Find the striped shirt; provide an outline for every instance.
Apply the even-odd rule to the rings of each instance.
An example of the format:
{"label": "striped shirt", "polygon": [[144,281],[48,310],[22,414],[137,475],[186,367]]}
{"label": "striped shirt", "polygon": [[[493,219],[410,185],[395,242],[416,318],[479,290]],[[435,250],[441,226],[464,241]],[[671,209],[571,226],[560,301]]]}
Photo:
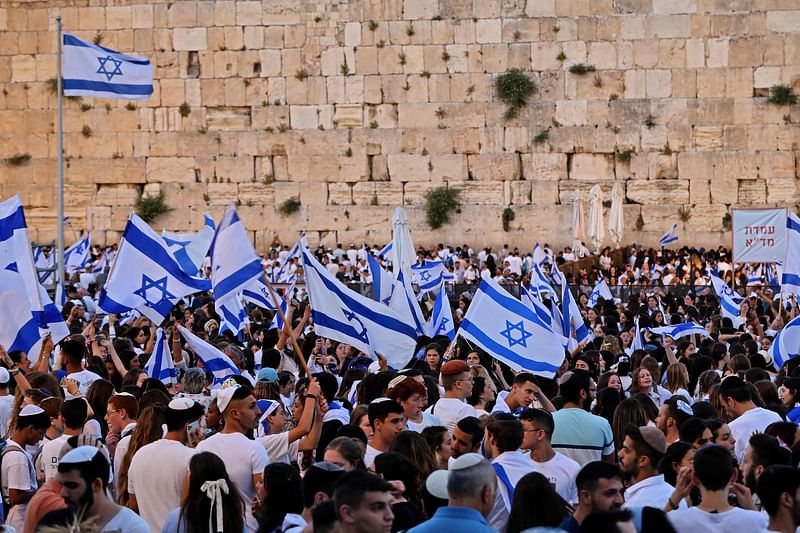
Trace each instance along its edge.
{"label": "striped shirt", "polygon": [[590,462],[602,460],[602,456],[613,454],[615,450],[612,430],[607,420],[578,408],[565,408],[553,413],[555,427],[552,437],[552,446],[554,450],[563,454],[577,462],[581,467]]}

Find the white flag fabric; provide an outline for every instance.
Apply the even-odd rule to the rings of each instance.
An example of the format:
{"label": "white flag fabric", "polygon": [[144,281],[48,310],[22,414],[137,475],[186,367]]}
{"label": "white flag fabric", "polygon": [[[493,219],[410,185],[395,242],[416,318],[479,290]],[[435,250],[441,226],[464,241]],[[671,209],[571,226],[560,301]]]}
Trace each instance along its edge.
{"label": "white flag fabric", "polygon": [[714,272],[710,272],[710,277],[714,290],[720,299],[720,303],[722,315],[732,320],[734,327],[738,328],[746,319],[740,316],[740,309],[743,297],[735,292]]}
{"label": "white flag fabric", "polygon": [[103,311],[120,315],[129,311],[135,309],[157,324],[161,323],[180,299],[196,292],[206,291],[211,288],[209,281],[187,275],[170,252],[164,240],[156,233],[137,215],[131,214],[124,232],[113,267],[109,273],[105,286],[101,292],[98,304]]}
{"label": "white flag fabric", "polygon": [[317,334],[341,342],[345,342],[366,353],[373,355],[378,353],[385,357],[390,366],[397,369],[403,368],[413,356],[417,341],[417,334],[414,326],[406,323],[398,314],[383,304],[363,296],[341,284],[331,273],[312,256],[308,250],[303,250],[303,262],[308,294],[312,307],[312,316]]}
{"label": "white flag fabric", "polygon": [[91,234],[90,232],[65,250],[64,255],[65,271],[70,274],[77,272],[82,272],[90,262]]}
{"label": "white flag fabric", "polygon": [[702,337],[708,337],[709,335],[703,326],[692,322],[688,322],[677,325],[649,328],[649,331],[656,334],[668,336],[675,340],[687,336],[696,334]]}
{"label": "white flag fabric", "polygon": [[274,310],[275,308],[273,300],[268,288],[263,278],[257,278],[246,285],[242,291],[242,297],[244,301],[269,310]]}
{"label": "white flag fabric", "polygon": [[198,337],[182,325],[177,325],[182,336],[191,349],[203,364],[204,368],[208,369],[214,375],[214,385],[221,384],[225,379],[232,375],[240,375],[241,373],[231,359],[225,354],[214,346]]}
{"label": "white flag fabric", "polygon": [[63,37],[63,91],[65,96],[81,96],[120,99],[145,100],[153,93],[153,68],[148,58],[123,54],[107,48],[84,41],[69,33],[64,32]]}
{"label": "white flag fabric", "polygon": [[800,315],[792,320],[780,331],[770,347],[768,352],[773,358],[776,369],[780,369],[786,361],[797,356],[800,351]]}
{"label": "white flag fabric", "polygon": [[633,350],[644,350],[644,341],[642,336],[639,322],[639,318],[638,313],[634,319],[634,329],[633,333],[634,335],[632,342],[632,346]]}
{"label": "white flag fabric", "polygon": [[158,380],[168,387],[177,383],[177,370],[174,365],[174,362],[170,351],[163,328],[158,328],[156,334],[156,342],[152,353],[144,369],[148,376]]}
{"label": "white flag fabric", "polygon": [[659,243],[661,248],[665,248],[667,245],[677,241],[679,236],[677,235],[678,227],[675,223],[670,230],[661,236]]}
{"label": "white flag fabric", "polygon": [[484,279],[480,284],[459,329],[459,335],[480,346],[492,356],[502,361],[516,371],[526,371],[549,378],[553,377],[563,361],[565,354],[564,347],[566,340],[541,326],[534,312],[504,290],[494,280]]}
{"label": "white flag fabric", "polygon": [[211,279],[215,300],[223,300],[230,295],[241,293],[244,287],[254,280],[263,276],[263,269],[260,260],[255,251],[244,226],[237,213],[234,205],[230,203],[218,228],[211,247]]}
{"label": "white flag fabric", "polygon": [[533,255],[533,262],[538,265],[543,265],[548,262],[549,262],[549,258],[547,254],[541,247],[538,242],[534,244]]}
{"label": "white flag fabric", "polygon": [[607,301],[613,300],[613,297],[607,284],[605,278],[601,277],[597,282],[593,289],[593,290],[589,297],[588,302],[591,307],[593,307],[597,304],[600,297]]}
{"label": "white flag fabric", "polygon": [[567,284],[563,283],[561,287],[562,291],[562,306],[561,310],[562,316],[562,329],[566,337],[572,337],[576,340],[578,344],[592,340],[594,336],[593,332],[587,327],[582,316],[579,308]]}
{"label": "white flag fabric", "polygon": [[429,336],[434,337],[438,335],[445,335],[452,341],[455,336],[455,331],[451,305],[444,285],[442,285],[434,305],[428,325],[428,330]]}
{"label": "white flag fabric", "polygon": [[410,282],[406,278],[407,269],[400,271],[397,278],[395,287],[390,300],[389,307],[396,312],[406,324],[413,325],[418,336],[424,335],[428,335],[425,319]]}
{"label": "white flag fabric", "polygon": [[199,271],[202,263],[208,253],[210,247],[215,234],[215,227],[213,219],[207,214],[204,219],[205,223],[202,229],[194,233],[178,233],[162,230],[162,236],[164,240],[180,265],[188,275],[195,276]]}
{"label": "white flag fabric", "polygon": [[444,262],[440,260],[433,261],[427,260],[422,263],[416,263],[411,266],[412,278],[412,282],[417,283],[420,292],[420,296],[428,292],[438,291],[440,286],[444,283],[444,275],[445,271]]}
{"label": "white flag fabric", "polygon": [[244,308],[241,298],[237,295],[232,295],[221,301],[215,301],[215,307],[220,317],[220,322],[219,333],[221,334],[227,331],[231,331],[237,337],[244,327],[250,323],[249,318]]}
{"label": "white flag fabric", "polygon": [[521,285],[521,299],[522,303],[532,310],[540,320],[542,325],[547,328],[552,330],[553,317],[552,317],[550,312],[541,300],[534,292],[527,289]]}
{"label": "white flag fabric", "polygon": [[783,262],[783,269],[781,277],[781,292],[787,294],[800,294],[800,218],[793,213],[789,213],[787,218],[786,247],[785,258]]}
{"label": "white flag fabric", "polygon": [[296,281],[296,276],[290,272],[289,264],[290,266],[292,259],[300,259],[302,249],[310,249],[305,232],[301,232],[299,239],[291,249],[276,273],[273,270],[273,282],[282,283],[292,283]]}
{"label": "white flag fabric", "polygon": [[372,280],[373,288],[373,298],[377,301],[389,305],[394,287],[394,279],[393,275],[381,267],[376,258],[368,253],[367,258],[368,266]]}

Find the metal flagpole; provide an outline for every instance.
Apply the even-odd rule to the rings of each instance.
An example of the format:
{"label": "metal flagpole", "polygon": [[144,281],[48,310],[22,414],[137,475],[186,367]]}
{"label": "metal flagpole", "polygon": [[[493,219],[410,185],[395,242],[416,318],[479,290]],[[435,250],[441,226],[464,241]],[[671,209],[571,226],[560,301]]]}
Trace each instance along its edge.
{"label": "metal flagpole", "polygon": [[63,165],[63,85],[62,74],[63,46],[62,27],[61,16],[56,16],[57,38],[57,132],[57,171],[58,175],[57,194],[57,226],[56,273],[58,282],[63,283],[65,266],[64,261],[64,188]]}

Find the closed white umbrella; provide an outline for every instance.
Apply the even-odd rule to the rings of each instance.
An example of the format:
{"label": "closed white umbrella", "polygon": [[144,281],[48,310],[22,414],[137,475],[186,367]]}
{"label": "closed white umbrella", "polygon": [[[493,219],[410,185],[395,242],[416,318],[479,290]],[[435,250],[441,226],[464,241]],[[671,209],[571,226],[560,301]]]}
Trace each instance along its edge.
{"label": "closed white umbrella", "polygon": [[603,222],[602,204],[603,198],[602,191],[599,185],[594,185],[591,189],[589,195],[589,208],[588,235],[590,241],[595,249],[596,253],[599,249],[604,237],[605,230]]}
{"label": "closed white umbrella", "polygon": [[580,191],[576,190],[575,193],[572,222],[573,234],[573,240],[572,247],[573,253],[577,253],[580,248],[582,242],[586,231],[585,226],[583,200]]}
{"label": "closed white umbrella", "polygon": [[416,254],[411,238],[410,225],[408,218],[405,211],[402,207],[398,207],[395,211],[392,220],[392,262],[393,272],[396,278],[400,271],[408,269],[407,272],[410,272],[410,266],[415,262]]}
{"label": "closed white umbrella", "polygon": [[613,239],[616,246],[619,247],[622,237],[624,225],[623,214],[623,206],[624,200],[622,194],[621,188],[619,183],[615,182],[612,191],[612,202],[609,215],[608,231]]}

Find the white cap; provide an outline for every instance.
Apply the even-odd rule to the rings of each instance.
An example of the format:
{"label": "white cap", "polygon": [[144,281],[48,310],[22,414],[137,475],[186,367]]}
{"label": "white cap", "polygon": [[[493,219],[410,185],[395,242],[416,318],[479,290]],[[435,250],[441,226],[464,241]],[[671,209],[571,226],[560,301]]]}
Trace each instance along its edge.
{"label": "white cap", "polygon": [[0,367],[0,384],[7,384],[10,380],[10,374],[6,368]]}
{"label": "white cap", "polygon": [[193,407],[195,402],[187,398],[175,398],[169,402],[168,407],[169,409],[177,411],[187,410]]}
{"label": "white cap", "polygon": [[219,409],[220,413],[224,413],[238,387],[229,387],[218,390],[216,396],[217,400],[217,405]]}
{"label": "white cap", "polygon": [[23,416],[32,416],[40,414],[45,412],[41,407],[34,405],[27,405],[21,409],[18,416],[22,417]]}
{"label": "white cap", "polygon": [[457,470],[461,470],[473,467],[486,460],[483,456],[477,453],[468,453],[460,456],[451,463],[448,470],[437,470],[430,474],[426,480],[425,485],[429,493],[438,498],[443,499],[448,499],[449,495],[447,490],[447,486],[450,472]]}

